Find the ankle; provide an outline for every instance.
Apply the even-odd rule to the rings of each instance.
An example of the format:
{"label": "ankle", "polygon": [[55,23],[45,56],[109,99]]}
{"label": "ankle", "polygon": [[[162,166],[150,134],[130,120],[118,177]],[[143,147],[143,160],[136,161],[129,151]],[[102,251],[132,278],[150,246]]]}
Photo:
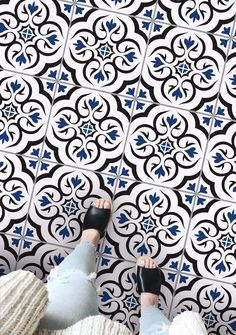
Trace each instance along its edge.
{"label": "ankle", "polygon": [[151,293],[142,293],[140,297],[141,307],[141,314],[145,308],[149,306],[157,307],[158,303],[158,296]]}
{"label": "ankle", "polygon": [[91,229],[87,229],[82,232],[82,234],[81,238],[80,243],[90,242],[96,246],[97,246],[100,239],[100,235],[98,231],[99,230]]}

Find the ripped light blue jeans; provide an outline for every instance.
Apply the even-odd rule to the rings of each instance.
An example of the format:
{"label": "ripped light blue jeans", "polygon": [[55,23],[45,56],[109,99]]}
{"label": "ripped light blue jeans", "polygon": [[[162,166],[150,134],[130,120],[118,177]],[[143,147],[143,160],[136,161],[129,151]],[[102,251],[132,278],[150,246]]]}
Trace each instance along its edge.
{"label": "ripped light blue jeans", "polygon": [[[39,329],[48,329],[53,330],[60,329],[64,329],[89,316],[99,315],[96,289],[94,285],[96,257],[95,256],[95,246],[91,243],[83,243],[76,246],[73,252],[71,252],[59,266],[51,272],[46,285],[48,292],[49,303],[46,312],[39,325]],[[167,329],[170,323],[162,313],[156,308],[150,306],[145,309],[140,320],[140,334],[150,335],[152,334],[159,335],[168,335]]]}

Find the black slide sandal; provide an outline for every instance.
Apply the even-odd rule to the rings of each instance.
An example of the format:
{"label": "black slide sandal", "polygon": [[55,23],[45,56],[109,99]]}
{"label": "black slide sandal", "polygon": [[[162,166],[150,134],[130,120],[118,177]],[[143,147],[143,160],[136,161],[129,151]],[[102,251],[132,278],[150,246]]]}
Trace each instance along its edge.
{"label": "black slide sandal", "polygon": [[83,226],[83,230],[91,229],[95,229],[99,231],[101,239],[104,235],[104,232],[106,228],[110,218],[111,213],[111,209],[109,208],[101,208],[95,207],[91,205],[87,211],[85,215]]}
{"label": "black slide sandal", "polygon": [[147,293],[152,293],[156,295],[160,295],[161,281],[161,271],[158,267],[154,268],[146,268],[141,266],[137,266],[137,289],[139,294],[146,292]]}

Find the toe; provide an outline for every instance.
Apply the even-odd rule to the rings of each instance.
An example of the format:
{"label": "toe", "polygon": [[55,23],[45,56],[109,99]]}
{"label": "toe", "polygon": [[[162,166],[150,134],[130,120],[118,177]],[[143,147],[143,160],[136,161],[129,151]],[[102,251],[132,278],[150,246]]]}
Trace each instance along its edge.
{"label": "toe", "polygon": [[99,199],[97,199],[93,201],[92,206],[97,207],[99,207],[100,201],[99,203]]}
{"label": "toe", "polygon": [[104,199],[100,198],[102,199],[99,199],[99,208],[104,208]]}
{"label": "toe", "polygon": [[153,266],[153,262],[150,258],[149,264],[149,268],[152,268]]}
{"label": "toe", "polygon": [[137,266],[145,267],[143,266],[145,266],[145,258],[143,257],[139,257],[137,260],[137,264],[136,262]]}
{"label": "toe", "polygon": [[111,202],[109,200],[105,199],[104,204],[104,208],[109,209],[111,208]]}
{"label": "toe", "polygon": [[149,258],[146,258],[145,263],[145,267],[148,268],[150,267],[150,262]]}
{"label": "toe", "polygon": [[111,207],[111,202],[109,200],[101,198],[100,198],[98,199],[97,199],[92,202],[92,206],[99,208],[105,208],[110,209]]}
{"label": "toe", "polygon": [[141,256],[143,257],[139,257],[137,260],[137,266],[142,266],[146,268],[155,268],[157,267],[154,261],[149,257]]}

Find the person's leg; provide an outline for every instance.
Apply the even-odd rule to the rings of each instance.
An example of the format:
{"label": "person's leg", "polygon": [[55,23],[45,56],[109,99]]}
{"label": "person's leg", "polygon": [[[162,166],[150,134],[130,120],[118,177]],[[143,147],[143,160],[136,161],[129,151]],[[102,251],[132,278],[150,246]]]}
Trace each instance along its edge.
{"label": "person's leg", "polygon": [[[159,296],[153,293],[143,292],[140,296],[141,309],[140,326],[140,335],[168,335],[170,322],[164,315],[157,307],[159,298]],[[143,257],[138,259],[137,264],[138,266],[142,266],[146,268],[151,268],[155,269],[156,267],[155,262],[148,257]]]}
{"label": "person's leg", "polygon": [[[62,275],[75,270],[79,270],[84,273],[84,274],[89,275],[90,273],[95,271],[96,258],[95,256],[96,252],[96,248],[94,244],[90,242],[85,242],[77,245],[73,251],[55,268],[53,269],[52,274],[52,279],[53,277],[53,273]],[[50,281],[50,275],[47,280]]]}
{"label": "person's leg", "polygon": [[153,334],[158,335],[168,335],[169,333],[169,327],[171,322],[167,319],[163,313],[156,307],[150,305],[144,309],[141,315],[140,322],[140,335],[144,334],[145,335],[149,335]]}
{"label": "person's leg", "polygon": [[[65,259],[58,267],[51,272],[46,285],[48,291],[49,303],[45,315],[39,325],[39,329],[63,329],[72,325],[78,321],[90,316],[98,314],[97,294],[92,281],[95,277],[95,265],[96,261],[95,254],[96,248],[100,238],[100,234],[98,230],[94,229],[89,229],[83,231],[80,243]],[[103,208],[111,208],[110,202],[103,199],[98,199],[93,204],[94,207]]]}

